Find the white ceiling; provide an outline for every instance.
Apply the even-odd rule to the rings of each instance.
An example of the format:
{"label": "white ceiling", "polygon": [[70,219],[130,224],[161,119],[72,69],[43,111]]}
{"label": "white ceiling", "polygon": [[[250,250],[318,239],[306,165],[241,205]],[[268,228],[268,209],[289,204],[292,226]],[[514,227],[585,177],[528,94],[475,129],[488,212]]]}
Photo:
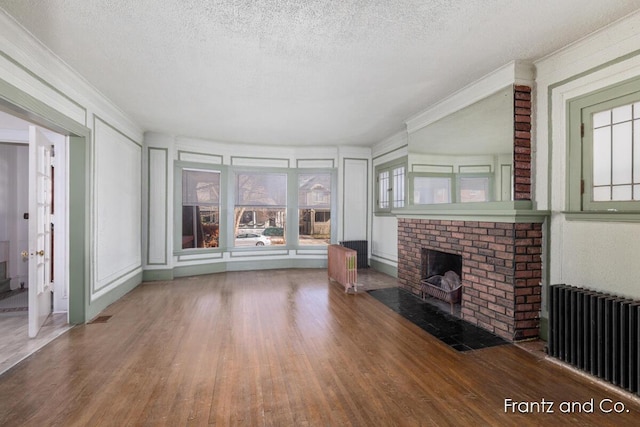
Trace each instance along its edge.
{"label": "white ceiling", "polygon": [[292,145],[371,145],[403,129],[404,120],[510,61],[538,59],[640,8],[640,0],[213,0],[0,0],[0,6],[125,112],[145,130],[222,141]]}

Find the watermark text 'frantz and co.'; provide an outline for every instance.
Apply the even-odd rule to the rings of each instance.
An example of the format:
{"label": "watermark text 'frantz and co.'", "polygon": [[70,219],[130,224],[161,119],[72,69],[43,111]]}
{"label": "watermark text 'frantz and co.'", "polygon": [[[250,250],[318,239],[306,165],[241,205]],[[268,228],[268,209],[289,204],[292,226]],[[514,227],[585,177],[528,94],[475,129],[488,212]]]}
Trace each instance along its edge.
{"label": "watermark text 'frantz and co.'", "polygon": [[543,398],[538,401],[516,401],[510,398],[504,398],[504,413],[511,413],[523,414],[544,413],[548,414],[561,413],[591,413],[598,412],[607,414],[626,413],[629,411],[623,402],[607,398],[597,400],[592,398],[586,401],[564,401],[558,402],[547,400]]}

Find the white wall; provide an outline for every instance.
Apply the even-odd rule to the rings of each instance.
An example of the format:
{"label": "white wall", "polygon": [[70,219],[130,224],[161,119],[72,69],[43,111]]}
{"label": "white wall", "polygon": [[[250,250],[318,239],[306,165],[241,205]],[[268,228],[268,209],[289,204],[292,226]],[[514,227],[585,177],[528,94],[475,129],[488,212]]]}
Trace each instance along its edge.
{"label": "white wall", "polygon": [[[397,268],[398,255],[397,250],[397,218],[394,216],[381,216],[373,214],[372,219],[371,244],[371,258],[379,267],[383,267],[390,272],[398,269]],[[372,174],[372,195],[375,190],[375,167],[377,166],[400,158],[407,157],[408,153],[408,139],[406,131],[402,131],[382,141],[374,146],[372,152],[373,159],[371,172]],[[375,210],[376,198],[374,194],[371,201],[371,207],[373,213]]]}
{"label": "white wall", "polygon": [[143,138],[142,130],[115,106],[39,42],[32,37],[4,12],[0,12],[0,49],[5,54],[0,56],[0,78],[91,131],[91,138],[88,142],[90,192],[88,209],[90,213],[89,254],[89,283],[85,283],[88,300],[87,313],[90,318],[140,282],[142,273],[141,250],[142,219],[141,214],[142,156],[141,149]]}
{"label": "white wall", "polygon": [[28,245],[26,240],[28,231],[28,222],[22,218],[22,214],[28,211],[28,201],[26,196],[28,192],[28,145],[6,145],[0,144],[0,241],[8,242],[8,277],[11,277],[11,289],[19,289],[21,281],[26,283],[28,276],[28,264],[23,261],[19,254],[23,250],[28,250]]}
{"label": "white wall", "polygon": [[10,219],[13,215],[11,207],[15,205],[15,177],[16,149],[14,145],[4,145],[0,144],[0,241],[8,241],[10,238],[9,232],[10,228]]}
{"label": "white wall", "polygon": [[640,274],[640,265],[634,255],[640,252],[640,222],[568,221],[564,212],[567,208],[566,192],[567,158],[566,104],[568,100],[640,75],[640,56],[637,51],[640,44],[640,13],[636,13],[536,63],[537,74],[535,95],[534,162],[535,183],[534,196],[539,208],[551,210],[552,214],[547,237],[549,245],[546,256],[550,284],[564,283],[597,289],[635,298],[640,298],[640,288],[636,285]]}
{"label": "white wall", "polygon": [[338,225],[339,240],[369,240],[369,219],[370,215],[369,204],[371,191],[370,166],[371,150],[367,149],[351,147],[340,147],[339,152],[339,199],[342,207]]}
{"label": "white wall", "polygon": [[101,120],[97,119],[94,124],[94,134],[97,142],[95,148],[95,158],[100,160],[95,162],[94,179],[94,197],[96,208],[94,216],[94,229],[95,237],[93,249],[95,265],[92,298],[97,298],[117,286],[119,280],[139,273],[142,261],[141,233],[142,147],[136,142]]}

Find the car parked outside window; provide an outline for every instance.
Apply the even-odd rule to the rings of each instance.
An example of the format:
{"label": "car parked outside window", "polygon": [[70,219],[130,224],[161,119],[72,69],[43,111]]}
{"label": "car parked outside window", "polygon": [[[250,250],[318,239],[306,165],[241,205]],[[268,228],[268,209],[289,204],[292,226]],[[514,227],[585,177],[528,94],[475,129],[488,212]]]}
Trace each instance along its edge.
{"label": "car parked outside window", "polygon": [[242,246],[266,246],[271,245],[271,240],[267,237],[262,235],[251,233],[241,233],[236,236],[235,243],[235,247]]}

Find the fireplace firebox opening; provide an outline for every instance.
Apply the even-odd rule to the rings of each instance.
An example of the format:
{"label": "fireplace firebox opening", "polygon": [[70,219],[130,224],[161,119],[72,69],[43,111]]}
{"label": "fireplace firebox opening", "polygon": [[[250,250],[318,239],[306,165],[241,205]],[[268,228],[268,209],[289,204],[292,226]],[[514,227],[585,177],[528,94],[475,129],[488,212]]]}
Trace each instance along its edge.
{"label": "fireplace firebox opening", "polygon": [[[445,303],[449,303],[450,314],[454,314],[460,311],[460,305],[462,290],[461,273],[462,275],[462,256],[457,254],[448,253],[436,250],[426,248],[422,248],[421,277],[421,292],[423,300],[427,294]],[[443,309],[441,302],[432,300],[433,303]]]}

